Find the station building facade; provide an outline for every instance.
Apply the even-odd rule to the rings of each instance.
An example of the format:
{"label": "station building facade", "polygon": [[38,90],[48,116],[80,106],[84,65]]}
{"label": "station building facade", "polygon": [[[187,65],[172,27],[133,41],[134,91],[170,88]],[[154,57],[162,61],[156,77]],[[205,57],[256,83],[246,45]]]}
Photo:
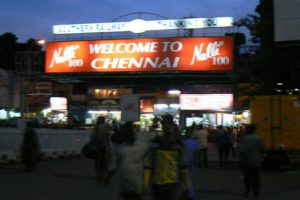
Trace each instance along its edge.
{"label": "station building facade", "polygon": [[[32,90],[27,100],[28,112],[37,112],[46,106],[49,120],[58,123],[77,123],[92,124],[99,115],[105,115],[112,121],[138,121],[145,128],[150,127],[154,118],[168,113],[173,115],[177,123],[183,126],[190,126],[193,122],[204,124],[208,126],[225,125],[233,125],[236,120],[234,116],[234,72],[235,68],[234,57],[234,37],[223,34],[215,34],[210,36],[193,34],[189,35],[165,36],[143,36],[139,34],[134,37],[125,36],[113,38],[106,37],[98,39],[83,39],[59,40],[48,42],[46,47],[45,72],[44,76],[50,81],[36,81],[30,84]],[[64,27],[63,31],[69,30]]]}

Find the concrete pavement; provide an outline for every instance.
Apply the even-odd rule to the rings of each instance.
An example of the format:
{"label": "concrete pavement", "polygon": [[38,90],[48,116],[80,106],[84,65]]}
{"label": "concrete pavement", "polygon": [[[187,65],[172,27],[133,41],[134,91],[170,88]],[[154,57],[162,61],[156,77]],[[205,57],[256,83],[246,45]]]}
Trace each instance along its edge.
{"label": "concrete pavement", "polygon": [[[120,185],[118,179],[118,173],[113,177],[110,184],[105,186],[95,180],[95,175],[92,160],[83,158],[73,158],[69,159],[62,159],[43,161],[41,162],[37,171],[30,173],[23,172],[21,164],[0,164],[0,199],[3,200],[85,200],[87,199],[92,200],[120,200]],[[241,200],[247,199],[239,194],[243,191],[241,172],[238,170],[236,162],[231,162],[227,168],[223,169],[219,168],[217,162],[211,160],[208,168],[197,168],[194,177],[197,200]],[[271,200],[300,199],[300,171],[280,170],[276,171],[262,171],[262,194],[261,199]],[[144,200],[150,200],[150,194],[146,194]]]}

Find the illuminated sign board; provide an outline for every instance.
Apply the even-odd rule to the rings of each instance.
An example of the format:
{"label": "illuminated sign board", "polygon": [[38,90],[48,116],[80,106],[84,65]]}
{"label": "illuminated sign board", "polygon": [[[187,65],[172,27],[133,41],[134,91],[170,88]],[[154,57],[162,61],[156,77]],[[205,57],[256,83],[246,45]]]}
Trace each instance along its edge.
{"label": "illuminated sign board", "polygon": [[157,20],[145,21],[141,19],[136,19],[132,21],[128,22],[97,23],[75,24],[58,25],[54,25],[52,32],[54,34],[74,34],[93,33],[116,32],[121,32],[130,31],[134,33],[141,33],[146,31],[163,30],[189,29],[208,28],[230,27],[233,26],[234,19],[231,17],[217,17],[215,18],[195,18],[177,19],[161,20]]}
{"label": "illuminated sign board", "polygon": [[183,110],[232,110],[233,108],[233,94],[181,94],[179,98],[180,105],[180,109]]}
{"label": "illuminated sign board", "polygon": [[140,111],[144,113],[153,113],[154,111],[154,107],[155,99],[151,98],[147,98],[145,99],[140,99]]}
{"label": "illuminated sign board", "polygon": [[50,109],[53,110],[63,111],[67,110],[67,99],[64,97],[50,97]]}
{"label": "illuminated sign board", "polygon": [[191,38],[185,37],[183,38],[160,38],[112,40],[78,41],[54,42],[48,43],[46,54],[46,64],[45,69],[46,73],[86,72],[130,72],[137,71],[141,72],[150,71],[231,71],[233,67],[233,42],[232,37],[205,37]]}

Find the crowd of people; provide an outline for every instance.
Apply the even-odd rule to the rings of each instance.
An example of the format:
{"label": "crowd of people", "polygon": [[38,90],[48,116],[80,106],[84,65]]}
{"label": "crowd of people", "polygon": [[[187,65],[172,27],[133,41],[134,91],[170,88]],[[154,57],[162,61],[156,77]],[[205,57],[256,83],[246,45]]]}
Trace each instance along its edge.
{"label": "crowd of people", "polygon": [[[182,131],[174,122],[172,115],[168,114],[161,118],[161,133],[157,134],[155,131],[146,133],[140,132],[133,122],[126,122],[114,128],[106,123],[105,117],[101,116],[98,118],[92,132],[90,142],[94,147],[94,153],[93,155],[95,166],[96,179],[104,184],[109,184],[111,178],[117,170],[120,172],[120,182],[122,190],[122,196],[124,200],[140,200],[144,194],[151,190],[152,195],[154,200],[174,200],[178,199],[183,200],[191,200],[195,199],[195,194],[193,180],[195,167],[209,167],[208,156],[209,145],[213,145],[217,150],[220,169],[228,166],[228,156],[240,156],[240,168],[243,174],[245,189],[242,195],[249,195],[251,191],[255,197],[259,199],[260,193],[260,184],[259,171],[262,161],[260,156],[263,150],[263,145],[260,139],[255,133],[255,126],[250,124],[243,127],[224,127],[221,125],[214,129],[205,128],[202,124],[193,124]],[[22,148],[22,161],[26,171],[31,171],[36,168],[39,158],[39,147],[37,137],[32,124],[29,122],[25,130]]]}
{"label": "crowd of people", "polygon": [[252,191],[255,197],[259,198],[260,191],[259,174],[259,170],[261,162],[260,158],[260,154],[263,150],[263,146],[260,139],[255,134],[255,128],[252,124],[244,127],[224,127],[221,125],[214,129],[205,128],[202,124],[193,124],[192,126],[185,128],[184,134],[174,122],[172,115],[167,114],[161,118],[161,133],[157,135],[157,132],[141,133],[133,122],[127,122],[114,129],[106,124],[104,116],[99,118],[93,130],[91,140],[97,143],[99,153],[95,158],[95,169],[98,181],[102,181],[107,184],[115,171],[120,171],[120,181],[122,188],[122,196],[124,200],[139,200],[146,193],[150,190],[154,200],[172,199],[195,199],[195,192],[193,186],[193,180],[195,167],[209,167],[208,156],[208,151],[209,145],[213,144],[217,149],[220,169],[228,165],[228,157],[240,155],[241,167],[244,177],[245,190],[244,195],[248,195]]}

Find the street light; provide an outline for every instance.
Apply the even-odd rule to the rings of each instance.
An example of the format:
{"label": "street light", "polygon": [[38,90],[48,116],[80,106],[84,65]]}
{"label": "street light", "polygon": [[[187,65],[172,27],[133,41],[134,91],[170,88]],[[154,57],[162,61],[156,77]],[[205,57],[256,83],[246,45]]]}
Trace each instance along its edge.
{"label": "street light", "polygon": [[39,39],[38,41],[37,39],[37,44],[39,44],[42,48],[43,52],[45,49],[46,40],[44,39]]}
{"label": "street light", "polygon": [[47,42],[43,39],[41,39],[37,41],[38,44],[43,45]]}

